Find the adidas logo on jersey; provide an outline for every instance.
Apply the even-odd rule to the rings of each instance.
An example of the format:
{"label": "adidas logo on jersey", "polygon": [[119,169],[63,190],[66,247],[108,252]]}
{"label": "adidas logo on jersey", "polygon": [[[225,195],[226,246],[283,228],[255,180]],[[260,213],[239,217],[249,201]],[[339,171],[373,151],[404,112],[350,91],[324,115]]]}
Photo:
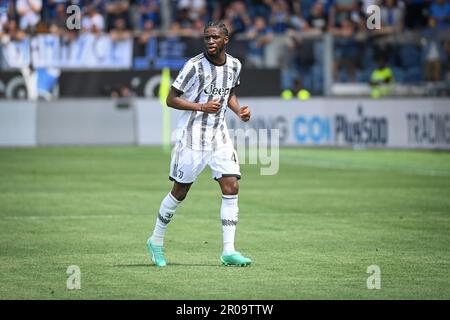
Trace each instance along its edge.
{"label": "adidas logo on jersey", "polygon": [[230,88],[219,88],[221,89],[216,88],[212,83],[211,85],[207,87],[204,89],[204,93],[208,95],[216,95],[225,96],[230,92]]}

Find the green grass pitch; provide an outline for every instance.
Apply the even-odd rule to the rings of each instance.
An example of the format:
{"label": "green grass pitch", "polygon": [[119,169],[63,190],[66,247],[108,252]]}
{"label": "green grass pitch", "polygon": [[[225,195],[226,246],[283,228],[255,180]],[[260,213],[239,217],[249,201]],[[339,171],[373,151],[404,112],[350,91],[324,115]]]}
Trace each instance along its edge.
{"label": "green grass pitch", "polygon": [[[281,149],[280,154],[280,171],[274,176],[262,176],[258,165],[241,165],[243,177],[240,183],[240,218],[237,231],[237,249],[254,260],[253,266],[245,268],[222,267],[219,263],[221,249],[220,190],[207,168],[193,186],[169,227],[166,238],[166,249],[169,265],[162,269],[155,268],[150,261],[145,242],[154,225],[160,202],[171,188],[171,182],[167,180],[170,155],[158,148],[140,147],[73,147],[69,148],[0,148],[0,299],[341,299],[450,299],[450,154],[442,152],[410,151],[307,149]],[[66,283],[69,276],[66,272],[69,265],[78,265],[81,271],[81,290],[67,290]],[[368,290],[367,285],[367,267],[377,264],[381,271],[381,289]]]}

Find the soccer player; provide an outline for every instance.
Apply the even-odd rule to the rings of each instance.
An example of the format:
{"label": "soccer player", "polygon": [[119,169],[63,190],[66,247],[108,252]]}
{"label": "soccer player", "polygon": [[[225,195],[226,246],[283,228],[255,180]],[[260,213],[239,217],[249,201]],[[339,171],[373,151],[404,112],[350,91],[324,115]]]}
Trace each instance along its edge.
{"label": "soccer player", "polygon": [[173,149],[170,170],[169,179],[174,181],[173,188],[163,200],[160,207],[153,233],[147,241],[147,246],[153,261],[159,268],[167,264],[164,253],[164,237],[168,224],[174,216],[177,208],[185,198],[192,184],[207,165],[211,168],[213,178],[219,183],[222,193],[222,201],[220,213],[222,222],[223,240],[223,251],[220,259],[223,265],[242,266],[247,266],[251,264],[251,260],[235,250],[234,244],[236,227],[238,220],[238,180],[241,176],[237,155],[227,129],[225,114],[229,107],[242,121],[248,121],[251,115],[248,106],[240,106],[236,96],[234,90],[240,83],[241,64],[239,60],[226,53],[225,48],[229,40],[228,30],[223,23],[211,22],[204,28],[204,39],[205,51],[187,61],[172,85],[167,100],[167,106],[184,111],[178,123],[176,144]]}

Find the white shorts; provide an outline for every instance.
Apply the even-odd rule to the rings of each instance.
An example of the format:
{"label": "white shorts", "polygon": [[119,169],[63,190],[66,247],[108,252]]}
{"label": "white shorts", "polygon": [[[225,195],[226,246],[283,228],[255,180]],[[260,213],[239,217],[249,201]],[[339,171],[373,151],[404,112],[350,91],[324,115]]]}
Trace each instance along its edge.
{"label": "white shorts", "polygon": [[203,151],[199,150],[194,150],[185,146],[181,142],[177,142],[172,151],[169,179],[178,183],[189,184],[194,182],[208,164],[211,169],[212,177],[216,180],[228,176],[236,176],[239,180],[241,176],[239,163],[236,151],[232,145],[225,145],[216,150],[207,150]]}

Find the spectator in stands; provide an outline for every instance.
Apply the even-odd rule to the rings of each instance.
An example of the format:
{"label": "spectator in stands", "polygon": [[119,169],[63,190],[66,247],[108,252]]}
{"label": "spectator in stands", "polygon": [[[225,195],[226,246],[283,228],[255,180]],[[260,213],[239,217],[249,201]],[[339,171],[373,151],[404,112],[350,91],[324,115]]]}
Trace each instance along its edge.
{"label": "spectator in stands", "polygon": [[290,26],[291,17],[290,15],[289,8],[287,4],[284,0],[276,0],[272,5],[272,11],[270,19],[270,24],[275,34],[283,34]]}
{"label": "spectator in stands", "polygon": [[[99,13],[103,15],[105,12],[105,6],[108,1],[109,0],[68,0],[67,6],[72,5],[76,5],[80,7],[82,10],[87,5],[93,5]],[[58,1],[65,1],[63,0],[55,0]]]}
{"label": "spectator in stands", "polygon": [[8,0],[0,0],[0,36],[2,35],[9,19],[8,18],[10,1]]}
{"label": "spectator in stands", "polygon": [[311,8],[309,15],[308,13],[307,24],[307,28],[305,28],[309,31],[314,31],[318,33],[322,33],[327,30],[326,29],[328,24],[328,17],[325,11],[324,3],[321,1],[316,1]]}
{"label": "spectator in stands", "polygon": [[97,35],[102,34],[100,33],[104,32],[105,26],[103,15],[97,12],[97,10],[95,6],[91,4],[87,4],[84,9],[84,13],[82,17],[81,24],[82,31],[87,32],[91,32]]}
{"label": "spectator in stands", "polygon": [[11,20],[8,20],[5,26],[3,34],[1,40],[1,42],[6,43],[9,41],[20,41],[26,38],[26,33],[22,30],[20,30],[17,26],[17,22],[13,19],[9,19]]}
{"label": "spectator in stands", "polygon": [[190,24],[183,24],[183,25],[178,21],[173,21],[167,33],[166,34],[167,37],[171,37],[174,38],[182,36],[191,36],[192,34],[192,23]]}
{"label": "spectator in stands", "polygon": [[264,17],[258,15],[255,19],[253,26],[251,26],[247,33],[248,44],[247,65],[259,68],[264,66],[264,53],[266,45],[273,40],[273,32],[271,28],[267,26]]}
{"label": "spectator in stands", "polygon": [[192,25],[192,36],[201,38],[204,34],[205,22],[203,19],[199,18],[195,20]]}
{"label": "spectator in stands", "polygon": [[230,27],[229,31],[231,35],[241,33],[245,33],[252,23],[250,18],[247,12],[246,4],[242,1],[235,1],[229,5],[226,9],[225,19]]}
{"label": "spectator in stands", "polygon": [[396,0],[384,0],[381,7],[381,28],[380,32],[384,34],[393,34],[398,33],[402,31],[403,27],[404,16],[403,7],[399,6],[398,1]]}
{"label": "spectator in stands", "polygon": [[125,27],[128,31],[132,29],[129,15],[130,1],[128,0],[105,0],[105,5],[107,30],[108,32],[116,26],[115,20],[119,19],[123,19],[125,22]]}
{"label": "spectator in stands", "polygon": [[158,31],[161,24],[160,7],[160,0],[138,0],[138,12],[140,16],[139,19],[139,26],[138,30],[140,31],[137,36],[134,44],[135,46],[135,51],[144,52],[150,38],[155,37]]}
{"label": "spectator in stands", "polygon": [[138,0],[138,10],[140,17],[140,24],[139,29],[145,31],[151,31],[160,26],[160,0]]}
{"label": "spectator in stands", "polygon": [[289,14],[289,26],[293,29],[298,31],[303,30],[303,29],[306,25],[306,21],[302,13],[301,4],[299,0],[283,0],[285,1],[288,8]]}
{"label": "spectator in stands", "polygon": [[297,77],[300,82],[296,84],[300,84],[301,88],[293,92],[298,94],[298,90],[305,89],[310,91],[314,91],[314,81],[313,77],[315,76],[313,71],[316,60],[315,57],[315,41],[312,39],[307,37],[298,37],[291,37],[292,45],[292,53],[290,56],[290,62],[288,66],[294,84]]}
{"label": "spectator in stands", "polygon": [[188,10],[188,14],[190,21],[195,21],[199,19],[200,19],[204,20],[207,12],[206,7],[206,1],[204,0],[179,0],[177,5],[177,9],[180,10],[186,9]]}
{"label": "spectator in stands", "polygon": [[388,95],[392,92],[395,81],[393,73],[391,69],[387,65],[387,60],[385,56],[381,55],[378,59],[378,65],[376,69],[372,72],[370,80],[370,84],[372,88],[371,93],[372,98],[379,98]]}
{"label": "spectator in stands", "polygon": [[46,23],[47,23],[53,20],[57,13],[57,6],[60,4],[65,4],[69,1],[67,0],[43,0],[43,5],[42,12],[41,16]]}
{"label": "spectator in stands", "polygon": [[213,5],[212,20],[216,21],[224,19],[226,14],[226,9],[236,0],[219,0],[215,1],[213,0],[214,4]]}
{"label": "spectator in stands", "polygon": [[299,17],[300,17],[304,16],[302,15],[301,2],[298,0],[284,0],[286,4],[291,15],[295,15]]}
{"label": "spectator in stands", "polygon": [[271,13],[271,5],[272,7],[273,0],[246,0],[246,4],[249,12],[250,18],[254,20],[257,16],[261,16],[266,20],[264,21],[269,21]]}
{"label": "spectator in stands", "polygon": [[441,44],[438,40],[432,38],[425,40],[426,43],[425,48],[424,61],[425,59],[424,68],[424,72],[425,80],[432,82],[441,80],[441,66],[444,56],[443,50]]}
{"label": "spectator in stands", "polygon": [[49,31],[54,34],[63,34],[66,29],[67,14],[66,11],[66,4],[61,2],[61,3],[56,4],[55,8],[53,9],[55,10],[54,14],[50,20],[49,21]]}
{"label": "spectator in stands", "polygon": [[34,32],[38,24],[41,19],[40,15],[42,8],[42,0],[17,0],[16,5],[16,10],[19,17],[19,29]]}
{"label": "spectator in stands", "polygon": [[360,13],[359,12],[358,4],[356,0],[335,0],[333,5],[331,6],[329,16],[329,27],[332,28],[340,27],[344,22],[344,25],[347,21],[354,22],[358,22],[355,20],[359,20]]}
{"label": "spectator in stands", "polygon": [[[285,38],[285,43],[280,58],[282,99],[293,99],[296,95],[298,99],[305,100],[309,98],[312,90],[319,93],[320,88],[315,84],[318,70],[316,62],[317,48],[314,38],[310,38],[311,32],[315,32],[315,28],[310,28],[306,20],[301,27],[302,32],[288,32]],[[302,17],[310,17],[309,13],[302,13]],[[306,5],[301,8],[308,8]],[[319,28],[317,31],[322,32]],[[305,30],[307,34],[303,32]]]}
{"label": "spectator in stands", "polygon": [[411,29],[418,29],[427,26],[427,19],[426,15],[430,0],[404,0],[405,6],[405,19],[404,24],[406,28]]}
{"label": "spectator in stands", "polygon": [[334,75],[335,81],[354,82],[356,78],[356,69],[358,66],[360,57],[358,45],[355,38],[355,23],[349,20],[343,19],[338,27],[330,28],[330,32],[332,32],[335,37],[334,58]]}
{"label": "spectator in stands", "polygon": [[450,39],[446,39],[448,40],[444,40],[443,46],[444,56],[443,63],[445,68],[444,73],[444,81],[446,81],[449,85],[450,83]]}
{"label": "spectator in stands", "polygon": [[434,0],[430,6],[430,10],[429,26],[434,28],[441,29],[446,29],[450,28],[450,3],[446,0]]}
{"label": "spectator in stands", "polygon": [[178,24],[181,33],[182,31],[183,33],[188,30],[191,30],[193,21],[190,19],[189,10],[190,9],[184,8],[182,9],[177,11],[177,16],[176,21]]}
{"label": "spectator in stands", "polygon": [[122,41],[130,39],[132,37],[132,33],[131,30],[127,29],[125,19],[121,18],[114,20],[114,27],[111,29],[110,34],[112,41]]}

